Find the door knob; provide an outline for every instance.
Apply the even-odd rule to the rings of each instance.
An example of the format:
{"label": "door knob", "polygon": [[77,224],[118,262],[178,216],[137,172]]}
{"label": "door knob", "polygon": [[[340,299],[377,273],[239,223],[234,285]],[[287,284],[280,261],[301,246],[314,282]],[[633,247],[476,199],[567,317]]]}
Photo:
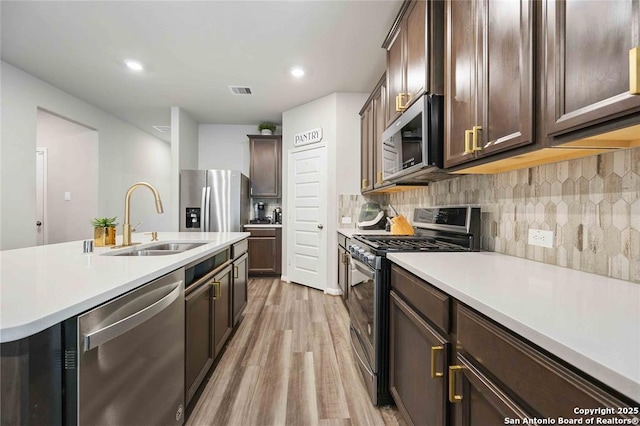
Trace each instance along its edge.
{"label": "door knob", "polygon": [[41,226],[42,224],[42,222],[41,221],[37,221],[36,224],[37,226]]}
{"label": "door knob", "polygon": [[318,224],[317,227],[319,229],[323,229],[323,225],[322,224]]}

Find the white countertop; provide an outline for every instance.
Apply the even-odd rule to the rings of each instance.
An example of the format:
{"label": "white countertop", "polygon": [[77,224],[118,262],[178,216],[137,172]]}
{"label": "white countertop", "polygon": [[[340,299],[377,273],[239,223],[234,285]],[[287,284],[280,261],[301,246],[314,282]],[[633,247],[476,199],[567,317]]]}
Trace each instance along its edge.
{"label": "white countertop", "polygon": [[[95,247],[93,253],[82,254],[83,242],[79,241],[12,250],[0,251],[0,342],[8,342],[32,335],[66,319],[92,308],[204,256],[248,237],[248,232],[217,233],[194,233],[160,232],[158,236],[159,242],[192,241],[207,241],[208,244],[177,254],[160,256],[110,256],[101,254],[117,251],[108,247]],[[152,244],[149,236],[134,233],[131,238],[144,244],[134,246],[139,249]],[[121,243],[120,235],[117,243]]]}
{"label": "white countertop", "polygon": [[388,259],[522,336],[636,401],[640,401],[640,284],[620,280],[491,252],[470,253],[388,253]]}
{"label": "white countertop", "polygon": [[247,228],[254,228],[252,227],[259,228],[282,228],[282,224],[245,224],[244,227]]}

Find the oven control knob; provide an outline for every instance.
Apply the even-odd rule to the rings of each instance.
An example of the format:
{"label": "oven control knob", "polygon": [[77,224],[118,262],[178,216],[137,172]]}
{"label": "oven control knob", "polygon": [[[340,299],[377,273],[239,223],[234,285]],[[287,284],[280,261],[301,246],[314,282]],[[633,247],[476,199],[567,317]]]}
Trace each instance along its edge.
{"label": "oven control knob", "polygon": [[371,253],[367,253],[365,257],[366,257],[367,263],[372,264],[375,258],[375,256]]}

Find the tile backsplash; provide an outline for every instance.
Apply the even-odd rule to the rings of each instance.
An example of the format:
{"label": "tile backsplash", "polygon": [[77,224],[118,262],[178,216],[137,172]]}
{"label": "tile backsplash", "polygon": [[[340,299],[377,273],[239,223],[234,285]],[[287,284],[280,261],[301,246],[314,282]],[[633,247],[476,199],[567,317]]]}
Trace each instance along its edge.
{"label": "tile backsplash", "polygon": [[[339,199],[339,224],[341,216],[353,216],[355,221],[362,203],[370,200],[392,205],[402,214],[411,219],[414,207],[440,206],[462,204],[478,204],[482,210],[482,249],[534,260],[640,283],[640,148],[636,148],[494,175],[468,175],[433,183],[415,190],[380,196],[342,195]],[[527,245],[528,228],[554,231],[554,248],[548,248]]]}

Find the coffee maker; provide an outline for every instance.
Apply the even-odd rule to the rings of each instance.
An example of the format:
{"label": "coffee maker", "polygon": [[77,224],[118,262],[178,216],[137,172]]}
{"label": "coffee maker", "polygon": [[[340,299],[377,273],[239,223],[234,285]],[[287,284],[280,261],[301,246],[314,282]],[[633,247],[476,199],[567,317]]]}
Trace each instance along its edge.
{"label": "coffee maker", "polygon": [[254,218],[250,222],[253,224],[268,224],[272,221],[265,215],[266,211],[266,204],[263,202],[258,202],[254,204]]}

